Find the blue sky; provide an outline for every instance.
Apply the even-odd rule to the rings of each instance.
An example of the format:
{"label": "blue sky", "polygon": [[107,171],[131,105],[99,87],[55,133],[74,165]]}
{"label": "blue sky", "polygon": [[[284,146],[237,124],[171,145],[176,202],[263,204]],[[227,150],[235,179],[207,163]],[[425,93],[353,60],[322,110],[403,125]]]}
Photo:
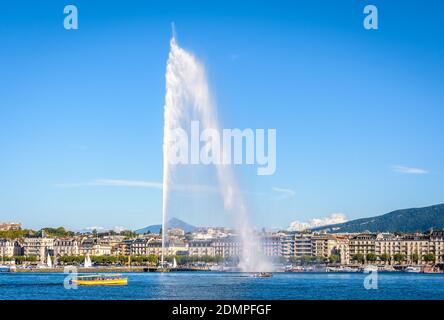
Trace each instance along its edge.
{"label": "blue sky", "polygon": [[[401,1],[347,1],[191,1],[126,1],[125,5],[110,1],[72,1],[79,9],[79,29],[68,31],[63,28],[63,1],[17,1],[3,5],[0,14],[0,220],[22,222],[26,227],[63,226],[74,228],[92,226],[136,228],[161,221],[161,192],[157,185],[162,179],[162,142],[165,69],[171,31],[170,25],[174,20],[181,46],[192,52],[205,64],[223,128],[277,128],[277,169],[275,175],[259,178],[251,168],[238,169],[241,188],[245,190],[252,221],[257,226],[284,227],[294,220],[304,221],[343,212],[350,219],[381,214],[395,209],[444,203],[443,181],[444,161],[442,122],[444,115],[444,23],[442,16],[444,5],[437,1]],[[219,202],[210,200],[216,195],[195,195],[178,198],[172,214],[198,225],[226,223]],[[363,7],[373,3],[379,8],[379,29],[371,31],[363,29]]]}

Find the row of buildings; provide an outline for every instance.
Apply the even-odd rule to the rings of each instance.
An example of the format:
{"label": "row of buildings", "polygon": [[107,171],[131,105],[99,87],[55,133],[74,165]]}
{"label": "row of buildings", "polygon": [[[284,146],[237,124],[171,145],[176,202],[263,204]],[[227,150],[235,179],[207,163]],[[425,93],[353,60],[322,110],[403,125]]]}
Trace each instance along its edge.
{"label": "row of buildings", "polygon": [[24,256],[28,257],[33,256],[42,259],[48,255],[55,256],[66,256],[93,255],[100,256],[113,254],[112,249],[111,251],[112,245],[107,241],[103,241],[98,238],[92,238],[88,237],[82,238],[59,238],[37,237],[31,237],[16,240],[0,239],[0,257]]}
{"label": "row of buildings", "polygon": [[[291,232],[261,233],[258,237],[258,253],[271,257],[281,257],[294,260],[312,258],[327,260],[335,256],[335,260],[345,265],[356,263],[360,255],[360,262],[372,259],[371,263],[392,263],[396,260],[400,263],[426,263],[431,254],[436,263],[442,263],[444,255],[444,230],[422,234],[395,235],[390,233],[334,234],[320,233]],[[94,236],[88,235],[73,237],[56,238],[44,237],[30,237],[12,240],[0,239],[0,256],[5,257],[24,255],[29,256],[35,256],[41,259],[49,254],[53,256],[73,256],[140,255],[161,254],[162,250],[161,236],[157,234],[139,235],[133,239],[128,239],[120,235]],[[165,248],[165,255],[219,256],[225,259],[241,255],[241,243],[237,236],[226,229],[220,228],[204,228],[188,234],[179,229],[171,230]]]}

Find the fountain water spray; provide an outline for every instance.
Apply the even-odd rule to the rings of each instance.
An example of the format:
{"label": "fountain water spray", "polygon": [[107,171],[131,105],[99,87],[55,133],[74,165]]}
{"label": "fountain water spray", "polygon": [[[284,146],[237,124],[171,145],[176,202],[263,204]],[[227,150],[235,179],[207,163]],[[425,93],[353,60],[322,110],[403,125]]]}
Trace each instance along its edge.
{"label": "fountain water spray", "polygon": [[[164,111],[163,171],[163,198],[162,221],[162,249],[161,262],[163,267],[165,246],[167,237],[167,222],[169,193],[172,185],[172,175],[176,166],[171,163],[171,150],[174,138],[172,132],[181,126],[182,122],[189,117],[191,113],[197,113],[201,118],[201,123],[204,128],[210,128],[220,131],[219,125],[209,88],[204,66],[190,53],[181,48],[177,43],[173,28],[173,36],[170,42],[170,49],[166,73],[166,91]],[[242,249],[239,266],[244,272],[261,271],[270,271],[272,266],[264,259],[259,241],[256,237],[248,222],[247,212],[242,194],[236,182],[232,168],[222,163],[215,165],[219,184],[220,192],[222,196],[225,210],[234,216],[235,227],[239,235]],[[225,158],[226,154],[221,154],[221,159]]]}

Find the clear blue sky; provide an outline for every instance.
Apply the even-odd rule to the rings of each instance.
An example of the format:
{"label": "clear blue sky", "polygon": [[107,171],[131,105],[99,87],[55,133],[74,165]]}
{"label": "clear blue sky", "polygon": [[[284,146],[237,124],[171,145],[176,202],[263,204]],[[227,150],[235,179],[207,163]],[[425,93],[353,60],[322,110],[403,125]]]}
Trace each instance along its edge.
{"label": "clear blue sky", "polygon": [[[258,177],[248,168],[239,174],[242,187],[246,192],[252,219],[257,226],[284,227],[294,220],[303,221],[342,212],[350,219],[380,214],[399,208],[430,205],[444,202],[443,176],[444,168],[443,128],[444,110],[444,4],[439,1],[367,1],[346,0],[342,1],[130,1],[76,1],[65,3],[78,5],[80,30],[68,31],[63,28],[63,1],[15,1],[2,4],[0,14],[0,220],[21,221],[26,227],[61,226],[80,228],[91,226],[138,228],[161,221],[161,190],[154,188],[135,187],[130,181],[160,182],[162,178],[162,135],[166,61],[169,49],[170,23],[175,22],[180,44],[195,54],[206,65],[223,128],[277,128],[277,172],[271,177]],[[220,207],[204,205],[192,197],[183,197],[176,215],[198,225],[221,224]],[[362,28],[365,4],[377,4],[379,11],[379,31],[369,31]],[[118,179],[128,181],[128,186],[98,185],[97,179]]]}

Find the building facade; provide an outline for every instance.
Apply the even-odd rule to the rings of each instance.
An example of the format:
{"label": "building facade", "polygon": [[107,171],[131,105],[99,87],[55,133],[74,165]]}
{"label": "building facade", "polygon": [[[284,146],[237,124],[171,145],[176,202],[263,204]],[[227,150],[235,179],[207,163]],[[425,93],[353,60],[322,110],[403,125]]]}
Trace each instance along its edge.
{"label": "building facade", "polygon": [[298,233],[294,235],[294,256],[297,257],[308,257],[312,255],[312,236],[313,235],[309,234]]}
{"label": "building facade", "polygon": [[37,237],[35,238],[25,238],[23,242],[23,252],[25,256],[35,256],[40,259],[42,259],[48,255],[48,254],[53,255],[54,245],[54,238],[43,238]]}
{"label": "building facade", "polygon": [[213,243],[215,250],[215,254],[216,256],[220,256],[224,258],[239,257],[241,252],[241,245],[240,240],[236,237],[223,237],[225,238],[220,238],[214,239],[214,243]]}
{"label": "building facade", "polygon": [[216,255],[215,251],[216,252],[213,240],[192,240],[188,242],[188,254],[194,256],[210,256],[214,257]]}
{"label": "building facade", "polygon": [[338,254],[337,247],[337,241],[335,237],[333,235],[329,234],[322,234],[318,235],[313,235],[311,239],[312,245],[312,255],[313,257],[317,257],[325,259],[327,259],[333,254]]}
{"label": "building facade", "polygon": [[54,255],[55,257],[66,256],[78,256],[80,252],[80,240],[76,238],[58,238],[54,240]]}
{"label": "building facade", "polygon": [[22,255],[22,248],[19,242],[15,240],[1,239],[0,240],[0,255],[2,258],[9,257],[18,256]]}
{"label": "building facade", "polygon": [[84,256],[88,255],[93,256],[98,256],[111,255],[111,246],[105,241],[100,240],[102,239],[96,238],[84,238],[81,242],[81,243],[79,247],[79,254]]}
{"label": "building facade", "polygon": [[16,231],[21,230],[21,223],[0,223],[0,231]]}
{"label": "building facade", "polygon": [[270,236],[265,236],[261,238],[262,242],[262,247],[263,253],[265,256],[272,257],[277,257],[281,255],[281,240],[280,236],[274,235],[268,235]]}

